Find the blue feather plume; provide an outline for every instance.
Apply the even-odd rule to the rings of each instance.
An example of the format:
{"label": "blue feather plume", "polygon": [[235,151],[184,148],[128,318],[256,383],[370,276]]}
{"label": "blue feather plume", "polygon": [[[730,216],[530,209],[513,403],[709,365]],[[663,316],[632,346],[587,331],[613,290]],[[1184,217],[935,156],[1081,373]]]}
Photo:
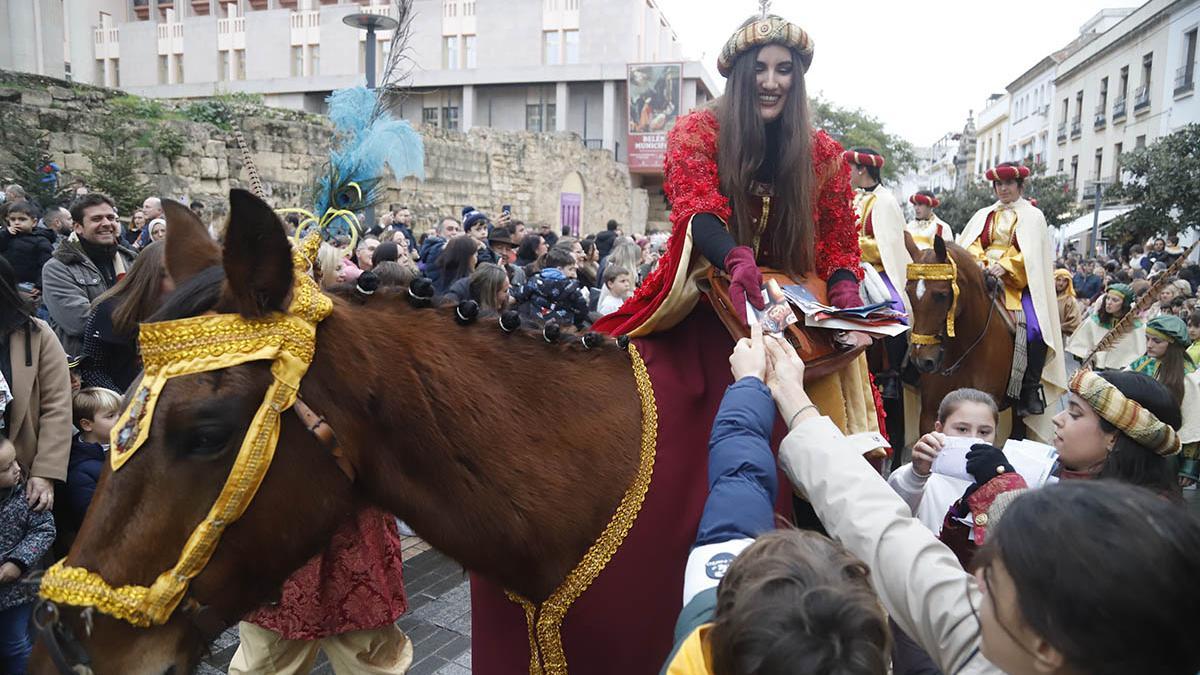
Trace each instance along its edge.
{"label": "blue feather plume", "polygon": [[405,120],[396,120],[378,104],[377,92],[362,86],[335,91],[328,99],[329,116],[336,129],[335,147],[331,150],[328,170],[318,183],[314,213],[320,218],[330,207],[358,211],[378,202],[383,197],[382,180],[386,164],[397,181],[411,175],[424,179],[424,150],[422,136]]}

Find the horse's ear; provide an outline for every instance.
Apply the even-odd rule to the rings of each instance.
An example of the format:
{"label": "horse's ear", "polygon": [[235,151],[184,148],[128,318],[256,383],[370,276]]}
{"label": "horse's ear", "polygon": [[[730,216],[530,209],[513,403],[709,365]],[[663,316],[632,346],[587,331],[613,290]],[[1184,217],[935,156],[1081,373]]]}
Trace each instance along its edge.
{"label": "horse's ear", "polygon": [[248,191],[236,189],[230,191],[230,213],[224,248],[223,263],[230,293],[239,313],[246,317],[259,317],[274,311],[281,311],[291,291],[293,280],[291,249],[282,224],[272,208]]}
{"label": "horse's ear", "polygon": [[943,263],[947,262],[947,249],[945,241],[940,235],[935,235],[934,242],[934,249],[937,260],[939,263]]}
{"label": "horse's ear", "polygon": [[220,247],[203,224],[189,208],[172,200],[162,200],[162,206],[168,226],[165,242],[165,262],[168,274],[176,285],[182,284],[199,272],[221,263],[221,252]]}
{"label": "horse's ear", "polygon": [[904,235],[905,246],[909,254],[911,260],[915,262],[919,261],[921,253],[912,235],[909,231],[905,230]]}

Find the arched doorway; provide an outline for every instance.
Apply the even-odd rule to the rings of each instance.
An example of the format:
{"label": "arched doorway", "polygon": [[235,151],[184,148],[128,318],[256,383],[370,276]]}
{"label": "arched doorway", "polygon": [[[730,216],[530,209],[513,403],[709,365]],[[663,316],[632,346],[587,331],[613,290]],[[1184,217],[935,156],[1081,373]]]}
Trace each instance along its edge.
{"label": "arched doorway", "polygon": [[559,232],[562,232],[565,226],[572,236],[579,237],[582,229],[582,209],[585,189],[582,178],[578,172],[570,172],[563,180],[560,191]]}

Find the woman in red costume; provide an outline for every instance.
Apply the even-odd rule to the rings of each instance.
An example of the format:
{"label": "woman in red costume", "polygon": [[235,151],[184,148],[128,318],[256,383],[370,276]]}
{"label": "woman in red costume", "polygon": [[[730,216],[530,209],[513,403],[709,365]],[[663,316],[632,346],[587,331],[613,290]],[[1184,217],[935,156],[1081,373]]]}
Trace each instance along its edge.
{"label": "woman in red costume", "polygon": [[[561,625],[562,653],[534,653],[521,608],[484,580],[472,578],[473,656],[477,672],[504,673],[528,672],[549,675],[657,674],[670,650],[687,558],[707,495],[707,457],[710,432],[722,395],[732,379],[727,359],[735,343],[694,282],[714,265],[732,278],[731,293],[762,306],[760,264],[811,280],[819,292],[824,281],[833,305],[859,306],[859,246],[848,173],[838,142],[809,128],[804,73],[813,58],[812,43],[803,29],[771,15],[745,24],[728,42],[718,64],[729,80],[726,97],[679,120],[669,135],[665,187],[672,206],[673,231],[662,260],[633,298],[594,325],[599,332],[633,338],[648,370],[658,419],[656,451],[650,485],[626,538],[592,583],[572,602]],[[884,446],[863,356],[847,366],[806,386],[821,411],[848,433],[866,432],[855,446],[868,453]],[[791,513],[791,496],[783,491],[779,512]],[[779,443],[786,428],[777,421],[774,442]]]}

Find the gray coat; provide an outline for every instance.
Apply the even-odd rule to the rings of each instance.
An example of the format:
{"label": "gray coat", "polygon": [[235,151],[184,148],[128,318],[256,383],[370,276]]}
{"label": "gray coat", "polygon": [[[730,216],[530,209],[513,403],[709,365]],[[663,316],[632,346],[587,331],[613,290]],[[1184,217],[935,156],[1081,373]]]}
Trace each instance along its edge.
{"label": "gray coat", "polygon": [[[93,301],[109,288],[96,265],[84,252],[78,241],[66,240],[56,249],[51,260],[42,269],[42,285],[43,299],[51,318],[51,323],[68,355],[78,355],[82,350],[84,332]],[[132,266],[136,253],[130,249],[118,246],[116,254],[123,258],[126,269]]]}
{"label": "gray coat", "polygon": [[17,581],[0,585],[0,611],[5,610],[32,602],[36,597],[36,585],[24,583],[29,577],[29,573],[50,548],[56,536],[55,525],[51,511],[35,512],[30,509],[25,494],[25,484],[23,481],[14,487],[0,491],[0,564],[11,561],[21,567],[23,574]]}

